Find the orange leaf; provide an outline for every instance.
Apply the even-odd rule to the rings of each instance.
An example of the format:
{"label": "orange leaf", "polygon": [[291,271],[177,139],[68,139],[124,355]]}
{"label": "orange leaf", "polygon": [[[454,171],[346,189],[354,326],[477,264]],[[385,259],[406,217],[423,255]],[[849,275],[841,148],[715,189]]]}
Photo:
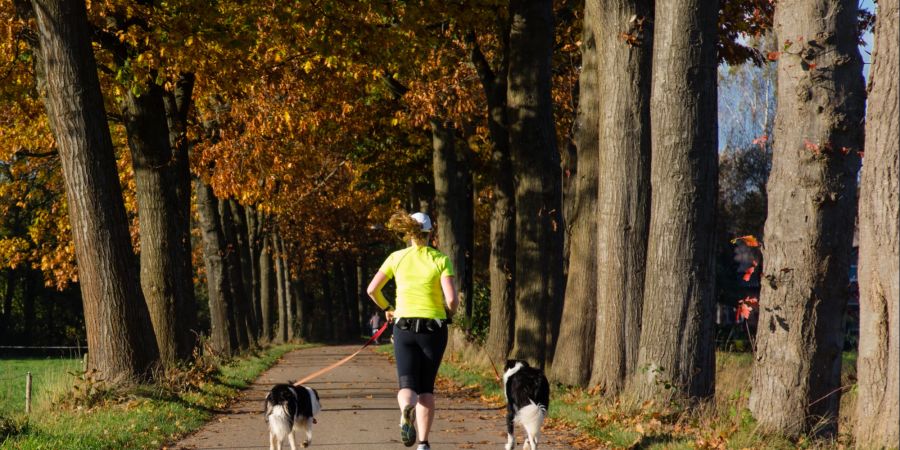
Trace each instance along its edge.
{"label": "orange leaf", "polygon": [[751,266],[747,268],[747,269],[742,277],[743,281],[748,282],[750,279],[755,270],[758,265],[757,260],[753,260]]}
{"label": "orange leaf", "polygon": [[757,239],[752,235],[746,235],[739,237],[735,238],[730,241],[732,244],[736,244],[738,241],[742,241],[746,246],[751,247],[759,247],[759,243]]}

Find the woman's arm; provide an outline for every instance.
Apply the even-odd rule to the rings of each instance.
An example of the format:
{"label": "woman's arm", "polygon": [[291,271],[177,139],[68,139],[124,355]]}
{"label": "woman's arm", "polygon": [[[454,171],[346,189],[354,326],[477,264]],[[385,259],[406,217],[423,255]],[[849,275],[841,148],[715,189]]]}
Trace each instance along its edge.
{"label": "woman's arm", "polygon": [[458,299],[453,282],[454,278],[453,276],[441,276],[441,284],[445,302],[447,309],[451,315],[455,314],[458,304]]}
{"label": "woman's arm", "polygon": [[[374,276],[367,288],[367,293],[376,305],[383,310],[389,308],[390,304],[382,293],[382,289],[389,279],[386,274],[379,270]],[[385,311],[386,320],[390,321],[393,315],[393,311]]]}

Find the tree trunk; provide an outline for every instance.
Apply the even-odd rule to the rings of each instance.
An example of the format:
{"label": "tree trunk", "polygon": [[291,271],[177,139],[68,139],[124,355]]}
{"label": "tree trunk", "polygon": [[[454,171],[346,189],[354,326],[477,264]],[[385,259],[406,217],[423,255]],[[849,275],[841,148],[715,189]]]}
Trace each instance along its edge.
{"label": "tree trunk", "polygon": [[170,367],[175,365],[179,359],[176,334],[180,334],[177,319],[177,311],[185,309],[177,305],[189,302],[183,281],[182,262],[186,256],[182,254],[180,227],[178,213],[179,199],[175,190],[175,173],[172,164],[173,152],[170,146],[169,134],[163,97],[165,93],[161,86],[150,83],[146,92],[138,97],[129,90],[125,95],[121,105],[133,166],[140,231],[140,272],[141,286],[149,309],[162,363]]}
{"label": "tree trunk", "polygon": [[334,298],[331,286],[329,266],[328,262],[323,255],[320,259],[322,262],[322,266],[324,269],[320,276],[321,280],[323,295],[322,301],[326,318],[323,322],[325,326],[325,338],[329,341],[333,341],[335,337],[335,317]]}
{"label": "tree trunk", "polygon": [[285,291],[287,290],[285,272],[286,268],[282,255],[283,251],[279,245],[279,241],[278,236],[279,232],[275,229],[270,236],[275,266],[276,290],[276,303],[278,311],[278,327],[276,333],[276,338],[277,342],[283,343],[288,341],[288,314],[286,300],[287,296]]}
{"label": "tree trunk", "polygon": [[496,71],[492,70],[474,40],[470,57],[479,75],[488,105],[487,121],[492,143],[490,166],[493,206],[490,219],[490,251],[489,266],[491,299],[490,306],[490,326],[484,349],[496,361],[505,361],[513,343],[515,320],[515,207],[515,190],[511,157],[507,113],[508,40],[510,26],[503,24],[500,35],[503,46],[500,63]]}
{"label": "tree trunk", "polygon": [[249,300],[246,296],[243,281],[243,272],[241,266],[240,246],[237,241],[236,228],[233,218],[231,201],[227,199],[219,199],[219,214],[224,238],[226,243],[223,256],[227,272],[232,302],[232,319],[235,325],[235,329],[239,350],[247,350],[252,344],[252,336],[249,318]]}
{"label": "tree trunk", "polygon": [[358,337],[361,333],[360,322],[360,317],[358,307],[359,302],[358,299],[359,285],[356,277],[355,264],[346,259],[342,264],[344,268],[343,275],[346,295],[345,300],[348,314],[347,319],[348,328],[347,337],[354,338]]}
{"label": "tree trunk", "polygon": [[237,347],[237,339],[232,310],[233,309],[227,270],[223,255],[226,245],[219,218],[218,203],[210,186],[197,179],[196,184],[196,203],[203,244],[203,253],[207,282],[210,319],[210,346],[215,353],[227,356],[233,354]]}
{"label": "tree trunk", "polygon": [[35,271],[26,269],[23,273],[24,277],[24,284],[22,292],[23,315],[21,340],[25,343],[30,343],[34,342],[34,337],[32,332],[34,328],[36,318],[35,315],[35,305],[36,289]]}
{"label": "tree trunk", "polygon": [[859,357],[857,362],[858,386],[856,425],[856,443],[861,448],[889,448],[900,443],[900,347],[900,283],[900,245],[897,238],[900,225],[900,187],[897,182],[900,178],[900,148],[900,112],[897,107],[900,102],[900,58],[897,45],[900,8],[897,0],[880,0],[875,32],[875,49],[870,77],[871,83],[866,125],[866,150],[862,173],[859,218],[859,242],[860,326]]}
{"label": "tree trunk", "polygon": [[257,337],[261,336],[262,330],[261,293],[261,270],[260,263],[261,243],[260,239],[261,229],[261,219],[260,215],[253,206],[245,207],[245,220],[247,231],[248,254],[249,258],[248,264],[250,268],[251,276],[252,308],[254,320],[254,330]]}
{"label": "tree trunk", "polygon": [[656,2],[652,66],[651,122],[653,126],[651,176],[652,196],[639,358],[634,377],[638,396],[644,399],[666,397],[708,397],[714,394],[714,337],[713,333],[715,212],[717,189],[717,127],[716,120],[717,94],[716,49],[717,3],[697,0],[673,0]]}
{"label": "tree trunk", "polygon": [[282,263],[284,282],[284,300],[286,311],[286,319],[288,340],[293,340],[296,336],[294,310],[294,295],[291,288],[293,283],[293,277],[291,273],[287,250],[282,236],[280,232],[277,236],[277,240],[279,248],[279,254],[282,259]]}
{"label": "tree trunk", "polygon": [[356,282],[356,298],[358,311],[357,318],[358,327],[362,330],[368,330],[367,319],[370,315],[368,312],[372,306],[366,292],[366,277],[364,259],[363,255],[356,258],[355,270]]}
{"label": "tree trunk", "polygon": [[273,316],[272,311],[274,295],[276,285],[273,258],[274,253],[271,242],[271,234],[265,230],[259,234],[261,249],[258,255],[259,259],[258,265],[259,269],[260,285],[261,336],[261,340],[267,343],[273,341]]}
{"label": "tree trunk", "polygon": [[468,323],[472,316],[471,258],[473,253],[473,191],[468,150],[465,145],[458,146],[457,132],[452,124],[433,117],[431,121],[433,150],[433,174],[435,193],[434,208],[438,248],[451,259],[455,272],[454,283],[459,299],[459,310],[466,319],[463,323]]}
{"label": "tree trunk", "polygon": [[94,59],[84,1],[76,0],[35,0],[33,4],[39,31],[39,39],[47,84],[45,99],[47,114],[57,145],[66,186],[67,201],[83,299],[88,344],[91,354],[89,369],[96,369],[107,381],[116,382],[145,376],[159,356],[147,306],[140,288],[136,260],[131,246],[121,187],[118,180],[115,158]]}
{"label": "tree trunk", "polygon": [[857,2],[853,0],[808,0],[777,3],[774,24],[781,52],[778,67],[776,116],[772,168],[768,183],[768,213],[764,231],[765,241],[756,360],[749,406],[762,429],[793,436],[812,430],[824,435],[833,434],[839,407],[843,317],[847,300],[857,194],[858,150],[862,148],[865,98],[861,59],[857,45]]}
{"label": "tree trunk", "polygon": [[[599,141],[602,145],[599,163],[599,186],[597,213],[597,303],[596,330],[591,385],[600,385],[610,394],[619,393],[635,370],[639,352],[648,231],[650,216],[650,161],[651,155],[650,110],[651,69],[653,42],[653,2],[648,0],[616,0],[599,11],[597,19],[599,66],[605,68],[599,83]],[[631,42],[621,39],[619,33],[627,33],[635,39]]]}
{"label": "tree trunk", "polygon": [[193,277],[191,229],[191,180],[189,154],[189,146],[186,134],[187,123],[194,83],[194,74],[182,74],[175,83],[174,92],[167,93],[164,98],[168,126],[170,146],[172,150],[171,169],[171,179],[178,205],[174,207],[177,250],[176,268],[177,274],[175,282],[177,292],[182,293],[181,301],[176,303],[176,346],[178,358],[184,360],[192,357],[193,351],[198,342],[197,337],[199,333],[197,312],[198,307],[194,292]]}
{"label": "tree trunk", "polygon": [[[582,69],[579,77],[577,117],[574,125],[573,142],[576,152],[568,158],[578,162],[569,162],[563,188],[564,210],[567,233],[568,269],[566,273],[567,279],[560,330],[560,338],[549,374],[551,379],[565,384],[585,386],[590,376],[596,307],[596,221],[598,138],[599,102],[597,89],[598,73],[596,41],[596,17],[599,7],[598,1],[587,0],[585,10],[582,44]],[[565,195],[572,197],[571,205],[566,205]],[[567,165],[564,157],[563,166]]]}
{"label": "tree trunk", "polygon": [[551,58],[554,35],[552,0],[533,1],[511,0],[510,5],[511,26],[508,83],[508,108],[510,147],[516,181],[515,199],[516,209],[516,309],[515,339],[512,354],[518,359],[525,359],[535,367],[543,367],[546,359],[549,324],[547,318],[561,299],[562,267],[561,180],[559,154],[557,150],[551,99]]}
{"label": "tree trunk", "polygon": [[234,234],[241,273],[243,292],[247,303],[244,309],[247,313],[246,319],[248,330],[248,336],[251,346],[255,344],[255,340],[258,335],[257,317],[255,313],[258,302],[254,282],[254,269],[255,261],[252,257],[249,239],[249,232],[246,220],[247,216],[245,208],[233,199],[229,199],[229,204],[232,216],[232,222],[234,226]]}

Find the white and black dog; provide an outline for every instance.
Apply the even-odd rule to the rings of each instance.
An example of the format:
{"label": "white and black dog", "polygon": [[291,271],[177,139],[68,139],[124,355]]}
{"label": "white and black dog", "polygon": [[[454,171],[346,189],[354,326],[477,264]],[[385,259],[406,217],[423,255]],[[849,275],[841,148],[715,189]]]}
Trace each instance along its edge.
{"label": "white and black dog", "polygon": [[312,433],[312,426],[315,422],[315,416],[320,412],[321,408],[318,394],[315,389],[303,386],[295,386],[291,384],[276,384],[267,395],[265,402],[265,419],[268,424],[269,432],[270,450],[280,450],[286,436],[288,439],[291,450],[297,450],[293,430],[297,428],[305,427],[306,437],[302,443],[302,447],[308,447],[311,441]]}
{"label": "white and black dog", "polygon": [[508,359],[503,377],[504,389],[507,402],[507,414],[506,418],[508,438],[505,450],[512,450],[515,446],[514,422],[518,422],[526,429],[527,437],[522,449],[536,450],[543,421],[547,414],[549,403],[549,383],[543,372],[539,369],[530,367],[526,361]]}

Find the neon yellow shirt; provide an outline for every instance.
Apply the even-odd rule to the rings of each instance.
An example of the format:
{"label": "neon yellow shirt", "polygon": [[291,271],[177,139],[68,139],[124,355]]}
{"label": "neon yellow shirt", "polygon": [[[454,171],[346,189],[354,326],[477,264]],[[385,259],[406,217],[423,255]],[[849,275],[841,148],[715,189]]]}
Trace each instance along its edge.
{"label": "neon yellow shirt", "polygon": [[452,264],[448,257],[436,249],[426,246],[415,245],[391,253],[379,269],[388,279],[395,278],[397,289],[396,308],[395,317],[446,319],[443,292],[440,281],[442,276],[454,276]]}

